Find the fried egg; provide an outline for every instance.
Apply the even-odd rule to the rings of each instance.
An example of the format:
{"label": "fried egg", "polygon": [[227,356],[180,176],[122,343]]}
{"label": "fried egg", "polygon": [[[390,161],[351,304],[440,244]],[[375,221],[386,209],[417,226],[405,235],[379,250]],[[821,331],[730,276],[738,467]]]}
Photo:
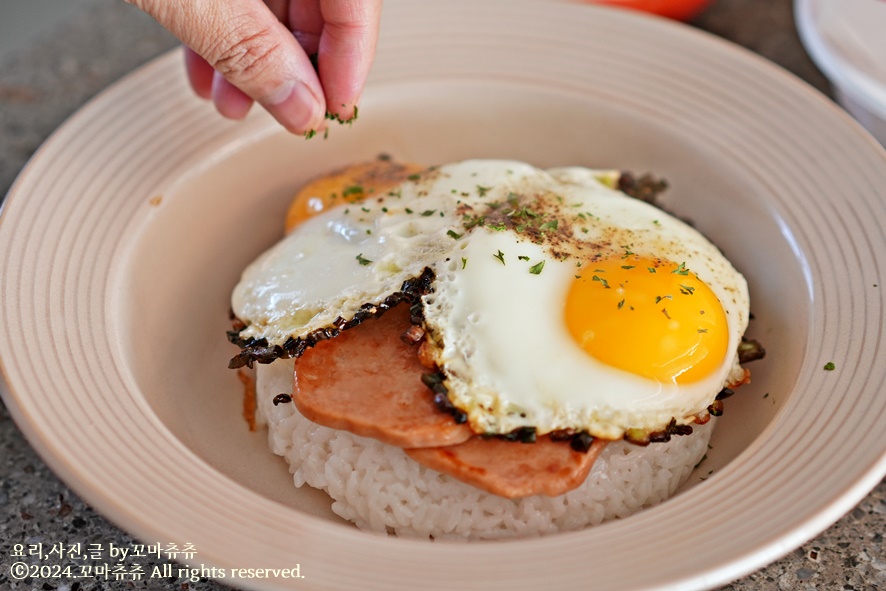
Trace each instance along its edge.
{"label": "fried egg", "polygon": [[706,410],[724,386],[743,380],[737,350],[749,318],[747,283],[715,246],[691,227],[656,208],[609,188],[598,172],[582,168],[542,170],[520,162],[472,160],[431,169],[359,203],[336,204],[303,218],[288,236],[246,269],[232,296],[233,312],[247,325],[240,337],[262,339],[275,346],[354,316],[364,303],[377,303],[428,268],[435,274],[432,291],[421,299],[428,347],[439,369],[452,404],[465,413],[474,432],[502,434],[530,426],[539,434],[562,430],[585,431],[596,437],[615,439],[637,430],[648,433],[691,422]]}

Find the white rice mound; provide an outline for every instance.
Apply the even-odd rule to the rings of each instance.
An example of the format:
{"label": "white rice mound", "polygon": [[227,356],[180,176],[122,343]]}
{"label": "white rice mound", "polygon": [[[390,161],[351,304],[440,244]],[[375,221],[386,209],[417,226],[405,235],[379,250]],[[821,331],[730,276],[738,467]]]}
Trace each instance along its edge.
{"label": "white rice mound", "polygon": [[410,537],[457,540],[526,537],[580,529],[617,518],[623,518],[668,499],[683,484],[706,453],[714,422],[694,427],[693,435],[673,437],[671,441],[642,447],[622,442],[608,444],[583,485],[559,497],[536,496],[510,500],[481,490],[423,466],[409,458],[402,449],[344,431],[318,425],[301,416],[293,403],[273,405],[275,395],[291,391],[293,361],[280,359],[272,364],[257,366],[257,422],[268,426],[270,450],[288,461],[296,487],[307,485],[324,490],[333,500],[332,511],[364,530]]}

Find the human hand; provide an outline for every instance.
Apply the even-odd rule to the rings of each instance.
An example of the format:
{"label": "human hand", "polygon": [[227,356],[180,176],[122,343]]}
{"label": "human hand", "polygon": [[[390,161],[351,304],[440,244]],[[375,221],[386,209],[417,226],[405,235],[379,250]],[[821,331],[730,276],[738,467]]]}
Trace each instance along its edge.
{"label": "human hand", "polygon": [[[327,114],[341,121],[352,120],[374,56],[381,11],[381,0],[127,0],[152,16],[186,45],[185,56],[188,78],[197,95],[212,100],[222,116],[234,119],[244,118],[255,100],[290,132],[304,134],[321,129]],[[312,65],[309,55],[317,54],[317,69]]]}

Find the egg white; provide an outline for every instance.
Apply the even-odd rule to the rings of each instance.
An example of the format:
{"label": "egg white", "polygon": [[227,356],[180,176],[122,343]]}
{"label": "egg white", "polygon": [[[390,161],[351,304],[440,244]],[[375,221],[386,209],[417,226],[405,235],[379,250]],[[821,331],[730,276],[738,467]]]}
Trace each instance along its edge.
{"label": "egg white", "polygon": [[[452,402],[466,413],[476,432],[506,433],[520,427],[534,426],[539,434],[561,429],[575,429],[608,438],[620,438],[628,429],[661,430],[673,419],[682,424],[704,411],[724,385],[738,380],[742,373],[734,353],[706,378],[690,384],[663,384],[607,365],[586,354],[568,333],[563,316],[566,296],[581,259],[601,250],[613,254],[628,246],[633,253],[682,262],[714,291],[726,311],[729,339],[728,351],[735,352],[747,324],[749,299],[745,280],[710,242],[684,223],[655,208],[604,186],[597,172],[582,168],[553,169],[547,172],[519,162],[473,160],[444,166],[383,196],[358,205],[343,205],[309,220],[247,268],[232,297],[233,311],[249,325],[240,336],[266,339],[275,345],[331,324],[336,317],[351,318],[364,302],[379,302],[428,266],[436,273],[433,293],[424,297],[426,325]],[[464,221],[516,196],[544,204],[566,221],[581,213],[571,225],[561,223],[558,244],[534,241],[516,231],[479,224],[467,229]],[[545,265],[537,275],[529,269],[543,261]]]}

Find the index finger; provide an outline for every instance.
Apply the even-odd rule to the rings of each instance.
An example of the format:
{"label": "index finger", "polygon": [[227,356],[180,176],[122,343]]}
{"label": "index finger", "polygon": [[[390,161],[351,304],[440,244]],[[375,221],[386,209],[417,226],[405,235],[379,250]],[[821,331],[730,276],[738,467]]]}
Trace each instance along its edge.
{"label": "index finger", "polygon": [[320,9],[324,23],[318,46],[318,72],[326,100],[328,113],[342,121],[352,120],[356,114],[356,107],[363,90],[375,53],[380,23],[382,0],[320,0]]}

